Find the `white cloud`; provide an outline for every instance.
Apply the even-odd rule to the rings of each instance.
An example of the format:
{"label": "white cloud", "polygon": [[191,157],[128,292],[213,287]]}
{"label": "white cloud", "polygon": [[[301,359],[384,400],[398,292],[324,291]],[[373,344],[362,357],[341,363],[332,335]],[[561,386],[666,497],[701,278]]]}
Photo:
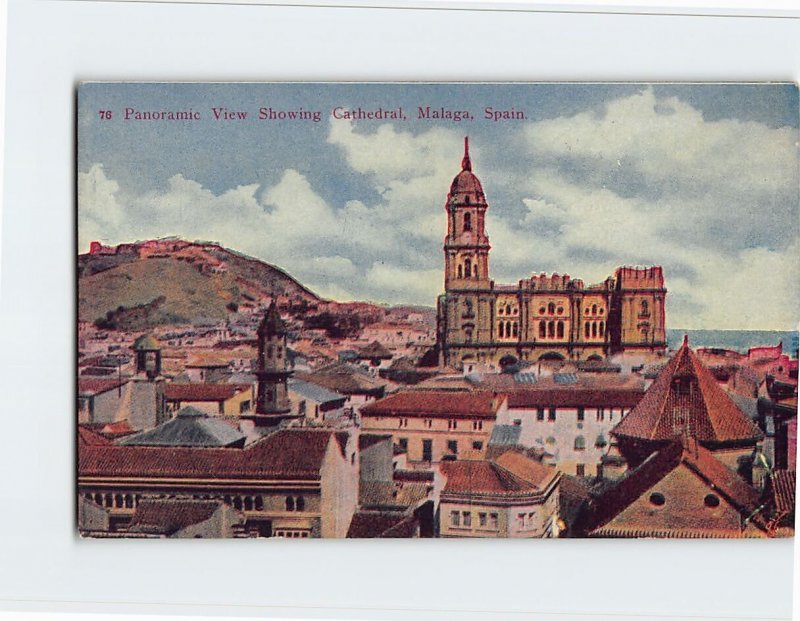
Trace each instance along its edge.
{"label": "white cloud", "polygon": [[[782,328],[795,326],[798,306],[797,131],[734,121],[705,121],[699,111],[674,98],[658,100],[651,89],[610,103],[604,115],[585,113],[528,124],[524,132],[528,152],[513,153],[514,163],[484,161],[478,144],[471,155],[481,171],[497,169],[498,175],[481,174],[488,197],[506,197],[513,205],[491,202],[486,224],[493,248],[490,259],[492,275],[499,282],[513,282],[539,271],[566,272],[589,283],[600,282],[622,264],[663,264],[667,280],[669,325],[690,328]],[[242,185],[217,194],[180,174],[171,177],[164,189],[139,195],[124,193],[97,163],[79,177],[79,241],[84,249],[92,238],[112,243],[170,235],[214,240],[277,265],[320,294],[338,299],[366,299],[378,302],[433,304],[443,285],[441,242],[445,233],[444,200],[460,160],[463,135],[457,130],[434,128],[416,135],[387,124],[367,133],[345,121],[332,121],[327,141],[338,149],[349,168],[338,174],[357,176],[373,190],[372,197],[344,196],[338,205],[326,201],[305,174],[286,168],[273,186]]]}

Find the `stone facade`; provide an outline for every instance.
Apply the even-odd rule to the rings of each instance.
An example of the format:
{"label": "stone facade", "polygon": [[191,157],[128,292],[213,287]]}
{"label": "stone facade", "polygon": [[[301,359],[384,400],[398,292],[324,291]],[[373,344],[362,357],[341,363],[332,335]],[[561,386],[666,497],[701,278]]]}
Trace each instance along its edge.
{"label": "stone facade", "polygon": [[503,356],[512,356],[519,360],[561,359],[574,360],[603,359],[612,354],[628,352],[655,358],[666,352],[665,309],[666,288],[661,267],[621,267],[601,284],[587,286],[565,274],[536,274],[513,285],[499,285],[489,278],[489,253],[491,248],[485,228],[485,216],[488,206],[481,183],[473,173],[467,141],[461,171],[452,182],[445,206],[447,214],[447,235],[444,241],[445,269],[445,292],[438,300],[437,339],[442,363],[460,368],[474,366],[496,367]]}

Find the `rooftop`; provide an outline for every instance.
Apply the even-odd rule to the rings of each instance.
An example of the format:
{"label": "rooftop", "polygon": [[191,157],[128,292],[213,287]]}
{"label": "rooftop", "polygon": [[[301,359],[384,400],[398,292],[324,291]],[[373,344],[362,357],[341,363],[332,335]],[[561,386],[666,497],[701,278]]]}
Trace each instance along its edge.
{"label": "rooftop", "polygon": [[456,416],[494,419],[504,399],[502,395],[487,391],[466,392],[434,390],[413,390],[399,392],[373,403],[364,406],[361,411],[363,416],[408,416],[427,417]]}
{"label": "rooftop", "polygon": [[333,432],[313,429],[285,429],[273,433],[243,448],[212,448],[145,446],[106,446],[80,445],[78,453],[78,477],[149,477],[183,479],[203,478],[278,479],[320,480],[320,472],[330,441],[338,441]]}
{"label": "rooftop", "polygon": [[169,383],[164,386],[164,398],[170,401],[218,402],[227,400],[238,394],[243,392],[252,391],[252,384],[217,384],[195,383]]}
{"label": "rooftop", "polygon": [[118,441],[118,445],[131,446],[214,447],[227,447],[235,445],[243,446],[246,436],[240,432],[227,422],[219,418],[210,416],[192,407],[185,407],[179,411],[174,418],[150,430],[127,436]]}
{"label": "rooftop", "polygon": [[685,343],[660,373],[639,403],[613,430],[614,435],[647,440],[670,440],[679,435],[686,435],[704,442],[723,442],[754,441],[763,438],[761,431],[737,406],[730,397],[719,385],[711,373]]}

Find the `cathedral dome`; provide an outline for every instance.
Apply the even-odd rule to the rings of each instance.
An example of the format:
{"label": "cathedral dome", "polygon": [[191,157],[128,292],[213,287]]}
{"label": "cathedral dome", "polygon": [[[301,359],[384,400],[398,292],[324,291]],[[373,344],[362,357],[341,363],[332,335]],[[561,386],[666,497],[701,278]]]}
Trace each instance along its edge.
{"label": "cathedral dome", "polygon": [[451,184],[450,193],[451,199],[456,198],[460,203],[465,196],[469,196],[471,200],[478,202],[485,202],[482,186],[478,178],[472,171],[469,149],[468,138],[465,136],[465,149],[464,156],[462,160],[462,169],[456,176]]}

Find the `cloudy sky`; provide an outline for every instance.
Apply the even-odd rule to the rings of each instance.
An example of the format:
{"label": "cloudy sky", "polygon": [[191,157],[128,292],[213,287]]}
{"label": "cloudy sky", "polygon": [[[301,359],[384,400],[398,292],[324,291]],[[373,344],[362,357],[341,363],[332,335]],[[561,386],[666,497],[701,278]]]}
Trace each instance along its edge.
{"label": "cloudy sky", "polygon": [[[470,136],[473,171],[480,177],[489,202],[490,274],[497,283],[514,282],[539,271],[564,273],[598,283],[620,265],[663,265],[668,289],[669,327],[723,329],[794,329],[800,316],[800,196],[798,173],[798,95],[792,85],[741,85],[541,84],[535,85],[113,84],[87,84],[79,92],[78,240],[81,253],[95,240],[110,244],[174,235],[213,241],[280,266],[319,294],[337,299],[433,305],[443,286],[444,203],[451,179],[459,172],[465,134]],[[337,106],[370,110],[403,108],[407,120],[335,120],[330,113]],[[199,121],[125,121],[125,108],[141,111],[196,111]],[[258,120],[261,109],[321,111],[320,122]],[[474,119],[459,122],[416,118],[418,106],[470,111]],[[523,111],[524,120],[496,121],[484,119],[484,108]],[[245,121],[218,121],[211,107],[248,112]],[[100,110],[112,111],[112,119],[101,119]]]}

